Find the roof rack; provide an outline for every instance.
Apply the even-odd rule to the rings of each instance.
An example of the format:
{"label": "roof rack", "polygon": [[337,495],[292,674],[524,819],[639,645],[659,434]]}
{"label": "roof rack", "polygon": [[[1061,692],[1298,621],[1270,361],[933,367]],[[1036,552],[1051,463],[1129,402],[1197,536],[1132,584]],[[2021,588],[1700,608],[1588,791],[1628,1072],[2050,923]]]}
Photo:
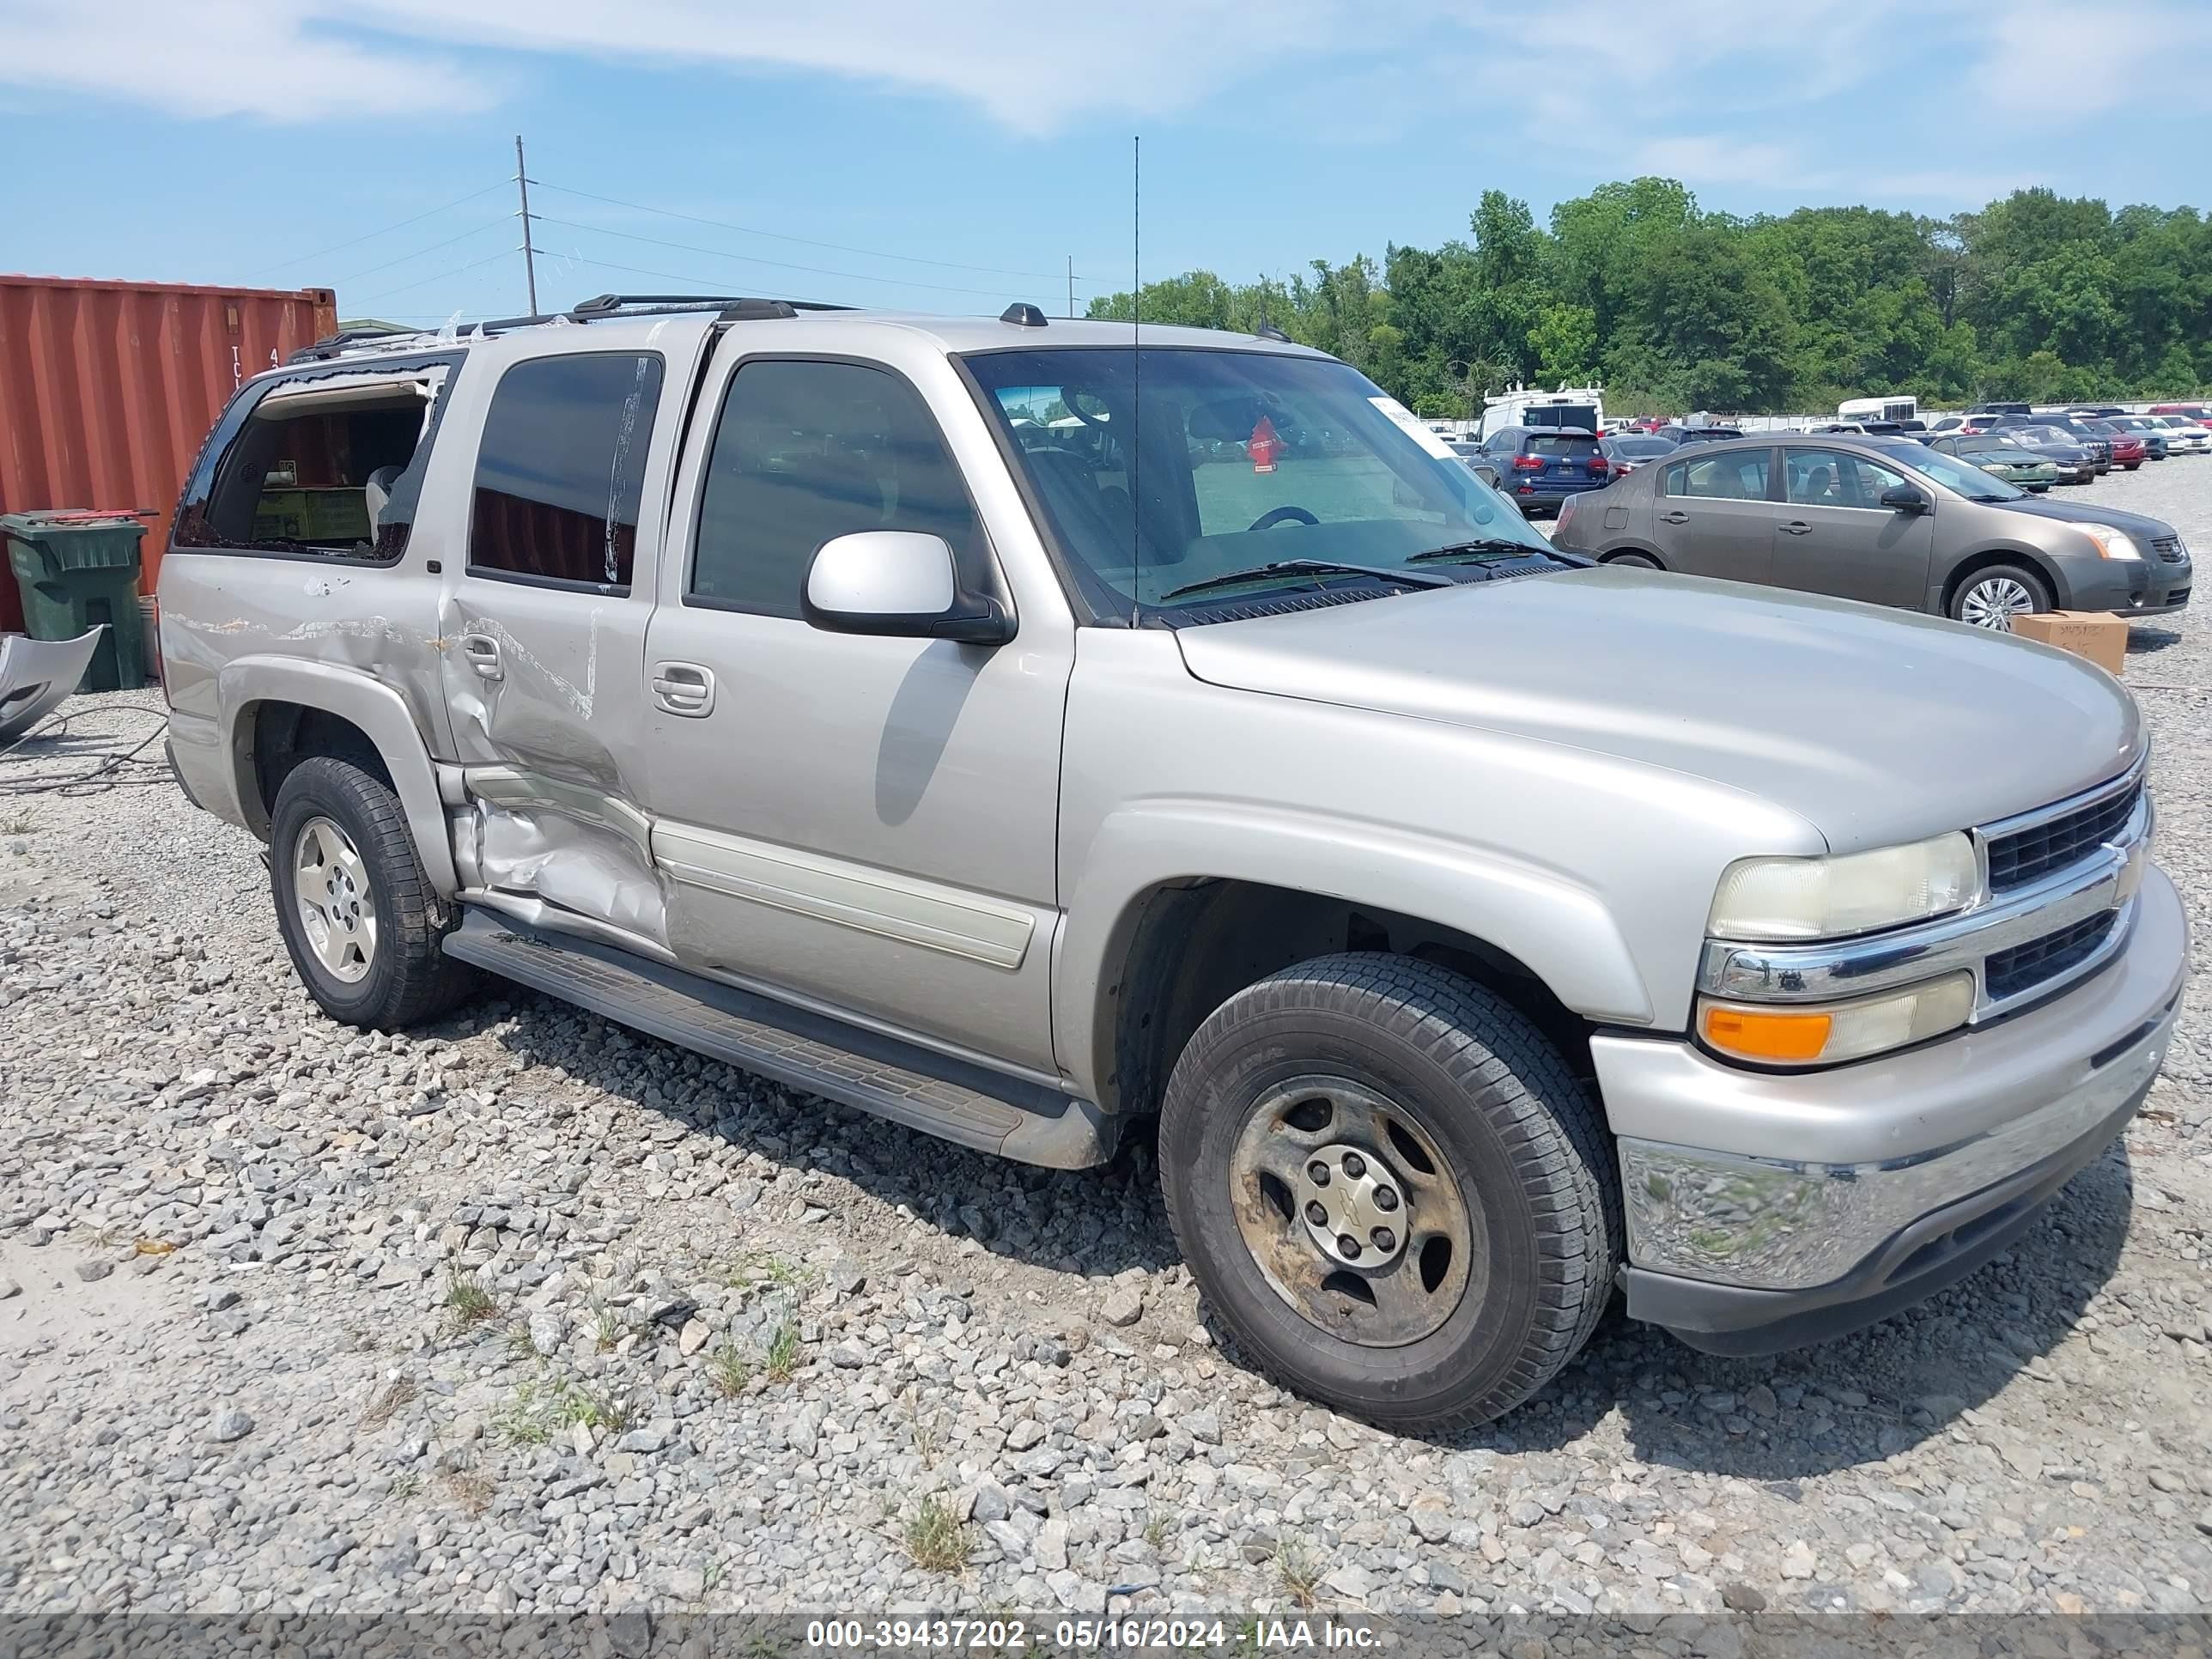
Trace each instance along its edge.
{"label": "roof rack", "polygon": [[[604,294],[585,300],[564,313],[532,314],[483,320],[460,332],[463,338],[495,336],[512,330],[566,321],[574,323],[713,310],[723,322],[795,317],[802,312],[847,311],[855,307],[828,302],[736,295]],[[440,343],[441,331],[350,330],[334,334],[295,351],[287,360],[291,364],[315,362],[374,351],[419,350]]]}

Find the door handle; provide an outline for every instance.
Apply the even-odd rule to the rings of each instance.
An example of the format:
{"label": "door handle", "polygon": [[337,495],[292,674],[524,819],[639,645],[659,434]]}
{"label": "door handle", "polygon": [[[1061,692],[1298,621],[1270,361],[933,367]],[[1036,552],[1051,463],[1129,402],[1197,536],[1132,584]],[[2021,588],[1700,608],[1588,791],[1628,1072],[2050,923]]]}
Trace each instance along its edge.
{"label": "door handle", "polygon": [[1661,514],[1661,522],[1674,525],[1687,524],[1690,516],[1685,512],[1676,510]]}
{"label": "door handle", "polygon": [[501,648],[496,640],[489,635],[474,633],[462,635],[459,644],[465,659],[477,675],[487,681],[502,680],[504,672]]}
{"label": "door handle", "polygon": [[1789,521],[1779,524],[1777,528],[1785,533],[1800,536],[1809,534],[1813,526],[1803,521]]}
{"label": "door handle", "polygon": [[664,712],[688,718],[702,718],[712,711],[714,697],[714,678],[712,671],[701,665],[672,660],[654,664],[651,684],[655,705]]}

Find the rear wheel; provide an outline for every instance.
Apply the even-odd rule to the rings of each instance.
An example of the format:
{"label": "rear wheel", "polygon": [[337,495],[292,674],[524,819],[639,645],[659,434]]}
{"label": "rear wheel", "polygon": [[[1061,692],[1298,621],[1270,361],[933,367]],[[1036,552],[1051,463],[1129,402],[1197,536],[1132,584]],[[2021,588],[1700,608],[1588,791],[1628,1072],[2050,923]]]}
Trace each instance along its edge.
{"label": "rear wheel", "polygon": [[442,953],[441,941],[457,917],[440,899],[425,875],[396,794],[382,779],[348,760],[320,755],[300,763],[285,778],[273,811],[270,873],[280,928],[297,974],[325,1013],[346,1024],[383,1029],[402,1027],[444,1011],[465,996],[476,981],[470,969]]}
{"label": "rear wheel", "polygon": [[1632,568],[1657,569],[1662,568],[1656,559],[1646,554],[1631,551],[1603,556],[1602,562],[1612,565]]}
{"label": "rear wheel", "polygon": [[1201,1024],[1176,1066],[1163,1107],[1158,1147],[1170,1221],[1202,1292],[1242,1349],[1289,1387],[1316,1399],[1392,1425],[1434,1427],[1486,1422],[1527,1400],[1580,1350],[1609,1300],[1621,1249],[1618,1181],[1598,1110],[1558,1052],[1523,1016],[1480,986],[1434,964],[1384,954],[1343,954],[1297,965],[1239,992]]}
{"label": "rear wheel", "polygon": [[2038,574],[2018,566],[2000,564],[1988,567],[1973,574],[1960,585],[1951,600],[1950,615],[1955,620],[1996,631],[2009,631],[2017,617],[2046,611],[2054,607],[2048,586]]}

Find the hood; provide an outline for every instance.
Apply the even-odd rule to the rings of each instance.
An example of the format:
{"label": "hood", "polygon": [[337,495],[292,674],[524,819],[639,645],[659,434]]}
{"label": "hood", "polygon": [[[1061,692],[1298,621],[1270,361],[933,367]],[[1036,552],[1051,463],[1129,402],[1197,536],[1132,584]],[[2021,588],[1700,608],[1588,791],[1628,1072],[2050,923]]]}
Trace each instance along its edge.
{"label": "hood", "polygon": [[1598,752],[1709,780],[1790,809],[1818,828],[1838,851],[1900,842],[2008,816],[2087,788],[2126,768],[2144,742],[2138,710],[2125,690],[2096,666],[2049,647],[1899,611],[1650,571],[1600,566],[1176,630],[1188,672],[1212,685],[1443,721]]}
{"label": "hood", "polygon": [[2008,512],[2016,512],[2042,519],[2075,524],[2105,524],[2123,531],[2141,543],[2179,534],[2172,525],[2148,515],[2086,502],[2031,498],[2024,500],[1984,504]]}

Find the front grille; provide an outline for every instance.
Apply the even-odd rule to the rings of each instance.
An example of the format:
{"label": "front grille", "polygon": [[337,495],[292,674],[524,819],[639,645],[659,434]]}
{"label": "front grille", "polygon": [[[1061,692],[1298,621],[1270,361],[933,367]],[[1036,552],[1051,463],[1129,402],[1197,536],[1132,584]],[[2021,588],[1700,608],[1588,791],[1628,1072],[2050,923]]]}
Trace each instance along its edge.
{"label": "front grille", "polygon": [[2143,787],[2139,778],[2125,789],[2062,816],[1991,840],[1988,847],[1990,882],[1992,891],[1998,894],[2024,887],[2083,858],[2120,831],[2134,812]]}
{"label": "front grille", "polygon": [[2097,950],[2115,926],[2118,913],[2109,909],[2021,946],[1988,957],[1984,966],[1986,996],[1993,1002],[2010,998],[2055,977],[2078,965]]}
{"label": "front grille", "polygon": [[2151,544],[2154,554],[2160,561],[2170,563],[2180,563],[2185,556],[2179,536],[2154,538]]}

